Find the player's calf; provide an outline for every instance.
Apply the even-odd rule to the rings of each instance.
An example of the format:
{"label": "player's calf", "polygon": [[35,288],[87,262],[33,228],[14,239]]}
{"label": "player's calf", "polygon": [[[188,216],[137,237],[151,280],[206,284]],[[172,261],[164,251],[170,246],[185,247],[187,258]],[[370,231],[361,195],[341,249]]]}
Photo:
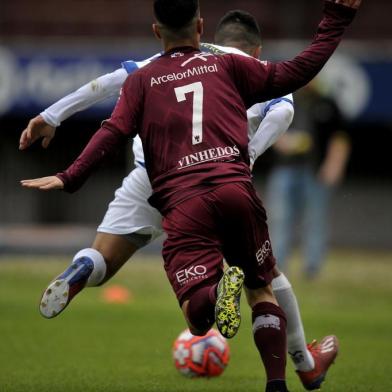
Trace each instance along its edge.
{"label": "player's calf", "polygon": [[286,338],[286,318],[282,309],[273,303],[269,302],[260,302],[252,307],[253,332],[255,344],[263,361],[267,377],[266,392],[288,392],[285,380],[286,356],[287,347]]}

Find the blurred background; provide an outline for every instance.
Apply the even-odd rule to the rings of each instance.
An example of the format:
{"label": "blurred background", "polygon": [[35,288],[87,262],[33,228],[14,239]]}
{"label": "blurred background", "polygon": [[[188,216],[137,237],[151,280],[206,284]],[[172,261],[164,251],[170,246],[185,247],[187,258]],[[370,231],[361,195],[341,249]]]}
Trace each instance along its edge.
{"label": "blurred background", "polygon": [[[130,146],[124,146],[115,159],[93,176],[82,190],[74,195],[35,192],[21,189],[18,183],[20,179],[53,174],[68,166],[78,154],[104,118],[110,115],[114,100],[109,100],[66,121],[57,131],[57,136],[46,152],[38,144],[26,152],[18,152],[18,138],[30,119],[56,100],[97,76],[118,69],[122,60],[147,58],[161,49],[151,32],[151,3],[145,0],[75,0],[63,1],[3,0],[0,5],[0,125],[2,140],[0,144],[0,252],[71,251],[78,249],[92,238],[115,189],[132,166]],[[392,143],[392,111],[390,96],[392,85],[392,26],[389,22],[392,6],[389,0],[374,0],[365,3],[353,26],[348,32],[342,45],[321,76],[321,91],[335,101],[346,121],[344,126],[350,137],[350,152],[345,177],[333,193],[328,215],[330,222],[330,244],[339,247],[392,250],[392,156],[390,152]],[[261,25],[264,43],[262,57],[271,60],[288,59],[302,49],[313,35],[321,14],[322,1],[265,0],[217,1],[201,2],[206,28],[204,41],[212,41],[214,28],[221,16],[230,9],[241,8],[254,14]],[[274,163],[274,152],[269,152],[256,163],[255,175],[261,194],[265,193],[265,181]]]}
{"label": "blurred background", "polygon": [[[250,312],[243,306],[243,321],[238,336],[230,342],[232,358],[228,371],[216,380],[185,380],[174,370],[170,348],[174,338],[186,327],[162,268],[160,239],[143,249],[105,286],[84,291],[61,316],[52,320],[42,319],[37,308],[41,293],[51,279],[65,269],[76,251],[89,246],[117,187],[133,167],[130,141],[75,194],[26,190],[20,187],[19,180],[54,174],[66,168],[79,154],[102,120],[110,115],[116,99],[106,101],[64,122],[46,151],[38,143],[22,153],[18,148],[19,137],[29,120],[60,98],[100,75],[117,70],[125,59],[141,60],[160,51],[160,45],[151,34],[151,0],[0,0],[0,334],[3,338],[0,353],[0,392],[50,391],[133,392],[260,391],[262,380],[260,364],[252,344]],[[284,138],[257,161],[254,170],[254,179],[268,212],[274,252],[290,271],[289,276],[299,301],[308,341],[333,333],[340,338],[341,354],[328,375],[325,391],[391,391],[392,255],[392,78],[392,2],[388,0],[364,0],[363,7],[335,55],[313,87],[295,94],[295,120]],[[262,27],[264,59],[278,60],[291,58],[308,44],[321,17],[322,0],[200,0],[206,28],[204,42],[212,41],[215,26],[225,11],[241,8],[254,14]],[[105,293],[117,285],[127,294],[119,303],[109,302]],[[291,392],[303,390],[289,360],[288,377]],[[299,213],[292,217],[286,208],[292,208]],[[304,192],[310,184],[317,185]]]}

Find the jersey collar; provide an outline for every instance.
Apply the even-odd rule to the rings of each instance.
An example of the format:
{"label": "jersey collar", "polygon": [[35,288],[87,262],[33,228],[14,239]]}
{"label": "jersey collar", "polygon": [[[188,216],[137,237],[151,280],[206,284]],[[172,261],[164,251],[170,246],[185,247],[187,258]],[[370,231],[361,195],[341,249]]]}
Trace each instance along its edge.
{"label": "jersey collar", "polygon": [[181,47],[177,47],[173,48],[168,51],[163,53],[164,56],[169,55],[171,55],[175,53],[188,53],[193,52],[195,51],[200,52],[200,49],[190,46],[183,46]]}

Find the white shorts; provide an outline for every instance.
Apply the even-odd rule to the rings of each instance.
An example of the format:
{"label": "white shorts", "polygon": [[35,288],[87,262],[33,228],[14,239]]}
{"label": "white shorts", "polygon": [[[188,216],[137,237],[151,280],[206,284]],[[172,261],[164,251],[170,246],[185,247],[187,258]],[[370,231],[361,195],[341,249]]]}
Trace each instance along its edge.
{"label": "white shorts", "polygon": [[147,199],[151,196],[152,192],[151,185],[145,169],[137,166],[123,181],[122,186],[116,190],[114,199],[110,204],[102,222],[96,231],[100,232],[118,235],[126,235],[135,234],[152,237],[147,242],[154,240],[163,233],[161,224],[162,218],[159,212],[148,203]]}

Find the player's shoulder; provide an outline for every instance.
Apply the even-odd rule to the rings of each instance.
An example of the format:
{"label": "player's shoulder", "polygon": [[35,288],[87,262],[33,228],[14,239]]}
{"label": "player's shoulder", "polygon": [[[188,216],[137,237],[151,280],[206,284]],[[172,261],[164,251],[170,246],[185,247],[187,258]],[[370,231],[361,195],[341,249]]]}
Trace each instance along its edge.
{"label": "player's shoulder", "polygon": [[126,60],[121,63],[122,67],[126,70],[128,74],[131,74],[149,65],[154,61],[158,59],[162,56],[162,53],[157,53],[152,56],[143,60],[138,61],[132,60]]}
{"label": "player's shoulder", "polygon": [[242,75],[252,73],[257,74],[262,69],[267,70],[269,67],[269,63],[265,61],[260,60],[250,56],[236,53],[226,53],[223,55],[219,56],[218,62],[231,73],[238,75]]}
{"label": "player's shoulder", "polygon": [[220,56],[217,57],[221,58],[224,62],[230,62],[236,64],[250,64],[248,63],[261,64],[266,66],[270,63],[267,61],[258,59],[249,55],[246,53],[238,49],[229,47],[220,47],[226,50],[225,52],[222,52]]}

